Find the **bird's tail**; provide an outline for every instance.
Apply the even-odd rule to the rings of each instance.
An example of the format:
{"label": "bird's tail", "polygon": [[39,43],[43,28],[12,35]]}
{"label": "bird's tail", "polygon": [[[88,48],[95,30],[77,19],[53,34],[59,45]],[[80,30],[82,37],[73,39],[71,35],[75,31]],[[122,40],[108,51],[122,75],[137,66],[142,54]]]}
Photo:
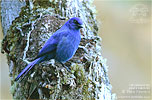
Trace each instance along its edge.
{"label": "bird's tail", "polygon": [[[38,58],[33,61],[25,67],[22,71],[15,79],[15,81],[18,81],[21,76],[23,77],[21,78],[25,78],[24,77],[31,69],[32,68],[36,65],[35,64],[41,63],[40,62],[44,59],[40,57],[41,58]],[[23,75],[24,76],[22,76],[22,75]]]}

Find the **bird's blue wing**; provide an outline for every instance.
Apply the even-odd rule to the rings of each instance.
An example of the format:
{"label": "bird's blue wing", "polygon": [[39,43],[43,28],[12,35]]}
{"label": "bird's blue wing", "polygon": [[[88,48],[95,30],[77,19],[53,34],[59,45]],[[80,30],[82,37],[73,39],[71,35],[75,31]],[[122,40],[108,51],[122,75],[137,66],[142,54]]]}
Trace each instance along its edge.
{"label": "bird's blue wing", "polygon": [[36,57],[38,58],[45,55],[50,54],[55,52],[57,48],[57,46],[60,40],[63,36],[67,35],[67,31],[65,30],[60,30],[62,31],[59,30],[55,32],[47,41],[39,52],[38,56]]}
{"label": "bird's blue wing", "polygon": [[49,37],[51,38],[47,40],[47,41],[39,52],[38,56],[36,57],[38,58],[45,55],[50,53],[56,50],[57,45],[58,41],[54,39],[51,37]]}

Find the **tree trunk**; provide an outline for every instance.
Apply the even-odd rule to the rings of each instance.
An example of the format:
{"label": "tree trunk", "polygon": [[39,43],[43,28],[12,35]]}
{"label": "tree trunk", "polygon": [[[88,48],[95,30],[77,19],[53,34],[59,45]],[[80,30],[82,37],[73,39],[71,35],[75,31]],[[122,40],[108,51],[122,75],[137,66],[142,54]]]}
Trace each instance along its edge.
{"label": "tree trunk", "polygon": [[[106,61],[101,55],[101,44],[100,46],[101,38],[97,35],[98,27],[96,19],[96,11],[91,2],[87,0],[47,0],[43,1],[39,0],[34,0],[32,1],[26,1],[26,6],[22,8],[19,17],[15,18],[15,19],[10,27],[6,26],[8,29],[7,34],[3,40],[2,45],[2,52],[6,52],[9,66],[11,81],[11,92],[14,99],[37,99],[66,100],[82,100],[80,99],[87,100],[112,100],[111,86],[107,75],[107,68]],[[71,67],[72,73],[70,73],[64,68],[53,60],[47,61],[44,62],[35,66],[21,82],[15,82],[14,80],[17,75],[24,69],[26,65],[34,59],[45,42],[45,41],[71,17],[80,17],[83,21],[85,27],[81,31],[81,42],[79,47],[76,53],[72,59],[65,64]],[[2,19],[3,29],[5,30],[5,26],[4,22],[7,20]]]}
{"label": "tree trunk", "polygon": [[21,3],[19,0],[2,0],[1,3],[1,17],[2,21],[1,19],[3,30],[4,37],[7,33],[7,31],[12,23],[13,20],[17,17],[18,17],[21,10],[21,7],[25,6],[25,2],[22,1]]}

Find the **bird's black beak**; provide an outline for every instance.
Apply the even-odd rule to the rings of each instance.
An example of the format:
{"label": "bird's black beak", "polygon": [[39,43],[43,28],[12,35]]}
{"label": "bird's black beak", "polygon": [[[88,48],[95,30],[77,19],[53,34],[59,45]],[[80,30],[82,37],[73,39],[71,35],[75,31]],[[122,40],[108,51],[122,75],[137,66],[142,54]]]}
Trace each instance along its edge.
{"label": "bird's black beak", "polygon": [[84,26],[79,24],[78,27],[80,28],[84,28],[82,27]]}

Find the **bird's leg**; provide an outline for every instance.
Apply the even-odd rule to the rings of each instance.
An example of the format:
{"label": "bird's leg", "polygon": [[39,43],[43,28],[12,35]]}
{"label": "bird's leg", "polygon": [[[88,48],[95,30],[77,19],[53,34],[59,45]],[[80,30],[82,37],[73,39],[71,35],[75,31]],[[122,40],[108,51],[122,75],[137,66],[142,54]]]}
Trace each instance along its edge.
{"label": "bird's leg", "polygon": [[60,63],[63,67],[67,69],[67,72],[68,70],[71,74],[72,73],[70,69],[61,62]]}

